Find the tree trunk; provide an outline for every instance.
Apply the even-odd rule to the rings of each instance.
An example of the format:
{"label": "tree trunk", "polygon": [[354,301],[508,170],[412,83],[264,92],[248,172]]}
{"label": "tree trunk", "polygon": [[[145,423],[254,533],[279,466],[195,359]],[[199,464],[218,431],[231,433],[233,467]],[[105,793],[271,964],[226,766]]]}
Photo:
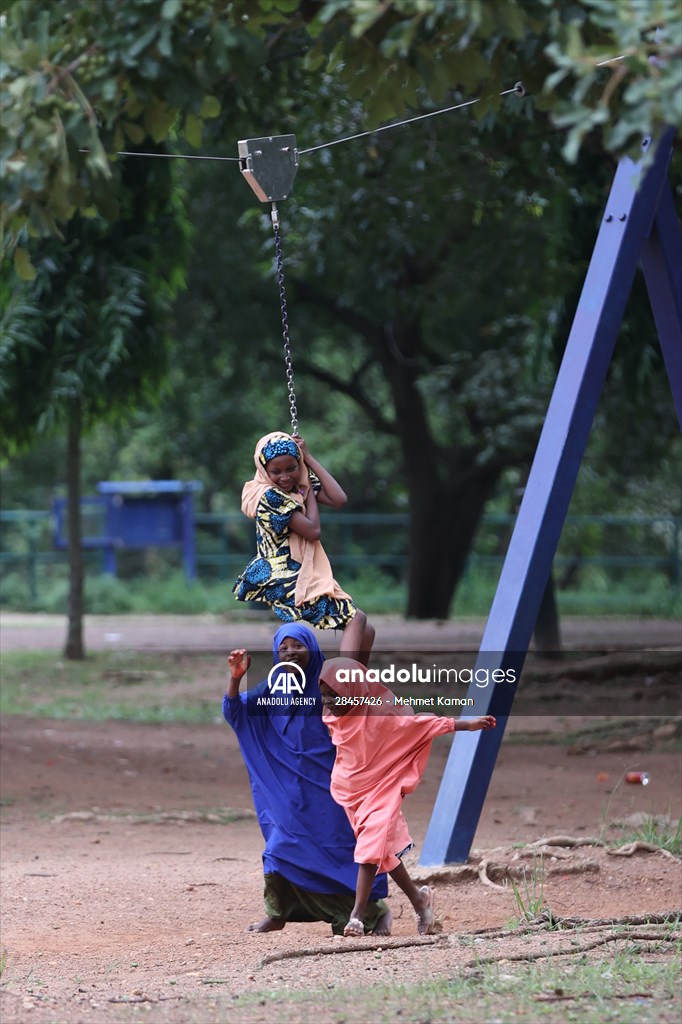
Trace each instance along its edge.
{"label": "tree trunk", "polygon": [[84,579],[81,510],[81,404],[75,400],[72,407],[68,425],[67,456],[67,506],[69,583],[67,636],[64,655],[67,659],[82,660],[85,656],[83,641],[83,601]]}
{"label": "tree trunk", "polygon": [[540,605],[534,631],[534,639],[537,652],[550,659],[557,659],[561,657],[561,643],[560,628],[555,584],[553,571],[551,571]]}
{"label": "tree trunk", "polygon": [[410,504],[408,617],[423,619],[431,618],[446,619],[449,615],[452,599],[464,571],[475,533],[495,485],[497,475],[492,473],[468,477],[465,489],[453,487],[448,495],[436,478],[423,478],[418,488],[411,488]]}
{"label": "tree trunk", "polygon": [[455,590],[464,571],[474,535],[501,471],[501,467],[475,467],[473,450],[468,458],[465,452],[445,448],[434,439],[429,423],[423,395],[417,385],[417,364],[412,354],[418,349],[419,332],[415,324],[408,321],[394,323],[390,338],[382,353],[382,362],[393,396],[396,430],[400,441],[410,502],[407,616],[418,619],[447,618]]}

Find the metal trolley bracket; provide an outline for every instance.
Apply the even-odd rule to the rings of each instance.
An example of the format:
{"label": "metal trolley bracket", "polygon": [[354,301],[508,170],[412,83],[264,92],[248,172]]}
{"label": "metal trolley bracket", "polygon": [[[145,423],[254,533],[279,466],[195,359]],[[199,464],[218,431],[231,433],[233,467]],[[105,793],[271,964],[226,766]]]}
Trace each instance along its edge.
{"label": "metal trolley bracket", "polygon": [[298,154],[295,135],[284,135],[238,141],[238,150],[241,172],[261,202],[275,202],[286,200],[291,191],[298,166]]}

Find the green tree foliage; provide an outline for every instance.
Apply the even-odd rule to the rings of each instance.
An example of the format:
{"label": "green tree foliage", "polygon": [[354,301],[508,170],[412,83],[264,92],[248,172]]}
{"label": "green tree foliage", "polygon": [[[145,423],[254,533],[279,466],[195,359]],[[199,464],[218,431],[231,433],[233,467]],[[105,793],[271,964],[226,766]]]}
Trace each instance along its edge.
{"label": "green tree foliage", "polygon": [[681,123],[682,105],[679,59],[682,48],[682,23],[677,0],[575,0],[561,4],[553,0],[398,0],[386,3],[370,3],[365,0],[331,0],[321,5],[310,29],[316,40],[307,58],[309,66],[333,65],[374,118],[385,119],[415,105],[420,88],[425,86],[434,101],[442,103],[454,88],[468,97],[479,94],[485,99],[476,109],[476,116],[484,116],[490,107],[499,108],[499,94],[521,79],[556,125],[565,131],[564,156],[573,161],[592,130],[601,129],[606,150],[618,156],[626,152],[639,158],[642,137],[657,136],[665,125]]}
{"label": "green tree foliage", "polygon": [[[496,95],[521,78],[566,134],[564,153],[573,160],[592,129],[601,129],[607,151],[636,153],[642,137],[680,120],[679,56],[682,34],[677,0],[578,0],[560,5],[551,0],[319,0],[234,0],[119,0],[115,3],[74,0],[1,0],[3,53],[0,68],[2,135],[0,150],[5,181],[2,221],[12,247],[27,234],[53,233],[77,211],[94,207],[113,216],[110,154],[149,139],[162,143],[174,126],[192,146],[200,145],[206,120],[218,116],[225,91],[240,95],[252,87],[257,69],[286,43],[290,56],[302,49],[310,71],[326,70],[345,81],[363,103],[369,122],[388,119],[421,102],[424,88],[433,104],[457,94],[484,97],[476,109],[479,118],[500,105]],[[16,263],[21,274],[31,274],[28,251],[20,244]]]}
{"label": "green tree foliage", "polygon": [[[561,158],[561,135],[525,101],[509,97],[502,116],[481,125],[462,112],[302,156],[294,194],[282,208],[290,319],[302,428],[318,452],[328,453],[357,510],[410,507],[410,613],[417,615],[446,615],[483,509],[513,468],[520,485],[532,453],[594,242],[614,166],[599,150],[571,168]],[[212,466],[207,476],[228,494],[228,507],[234,508],[242,477],[250,472],[250,444],[226,449],[224,440],[286,425],[286,396],[269,221],[236,175],[191,168],[191,214],[200,244],[179,313],[185,331],[176,376],[181,398],[167,405],[167,444]],[[615,415],[614,435],[629,421],[627,395],[640,407],[660,391],[661,359],[648,303],[641,287],[634,297],[606,399],[603,423]],[[338,82],[322,79],[318,96],[330,112],[324,124],[299,106],[299,143],[302,149],[328,141],[337,121],[350,133],[358,126],[359,110]],[[645,444],[646,419],[630,429],[630,457]],[[671,435],[668,404],[656,403],[659,437]],[[207,358],[198,381],[189,362]],[[597,459],[606,467],[609,453],[603,446]],[[194,423],[196,432],[184,431],[182,421]]]}
{"label": "green tree foliage", "polygon": [[38,435],[65,428],[68,440],[66,473],[68,484],[70,580],[69,629],[66,648],[67,657],[82,657],[82,574],[80,516],[81,434],[100,420],[122,418],[134,405],[153,398],[165,372],[170,306],[181,280],[187,230],[173,190],[171,168],[166,161],[130,161],[123,168],[119,198],[119,217],[113,224],[100,217],[73,217],[66,227],[63,241],[48,237],[34,247],[34,278],[20,285],[6,266],[0,359],[1,426],[8,452],[23,449]]}
{"label": "green tree foliage", "polygon": [[[510,102],[505,123],[482,136],[466,115],[454,123],[432,122],[387,133],[331,151],[328,159],[311,153],[287,215],[293,254],[291,278],[304,348],[297,365],[319,383],[357,402],[371,431],[394,437],[409,498],[409,614],[419,617],[446,617],[481,515],[507,467],[525,462],[533,451],[546,402],[551,362],[549,316],[561,266],[550,254],[556,215],[551,201],[563,184],[560,178],[527,172],[528,157],[543,145],[517,141],[527,128],[522,109]],[[550,137],[545,146],[545,160],[557,159]]]}
{"label": "green tree foliage", "polygon": [[[366,501],[408,499],[412,515],[411,613],[445,615],[482,509],[510,468],[523,467],[533,449],[557,352],[563,346],[611,174],[603,149],[622,153],[675,118],[677,23],[671,0],[621,4],[582,0],[560,6],[541,0],[398,0],[392,3],[182,0],[121,0],[116,4],[0,0],[9,44],[0,73],[4,93],[2,155],[9,185],[3,215],[20,274],[34,274],[25,243],[95,210],[115,220],[121,198],[116,150],[174,140],[224,153],[216,144],[275,131],[295,131],[302,151],[402,114],[480,95],[484,98],[468,110],[315,153],[303,154],[294,196],[282,211],[302,427],[316,449],[331,438],[331,468],[367,482]],[[228,164],[214,178],[188,176],[193,221],[198,227],[191,293],[178,309],[178,348],[171,372],[174,397],[126,450],[141,464],[165,471],[201,463],[211,491],[238,487],[251,466],[246,436],[287,422],[270,232],[235,166]],[[533,98],[496,96],[522,77]],[[579,147],[586,163],[567,168]],[[224,184],[225,169],[234,170],[234,186]],[[599,67],[608,56],[626,59]],[[382,490],[375,479],[394,477]]]}
{"label": "green tree foliage", "polygon": [[[199,146],[206,121],[219,115],[222,106],[212,91],[221,83],[225,89],[235,82],[247,88],[255,68],[266,58],[268,43],[260,9],[266,12],[270,32],[284,16],[268,1],[251,0],[247,6],[206,0],[120,0],[116,2],[61,0],[46,4],[41,0],[2,0],[2,132],[0,154],[3,165],[3,228],[12,244],[30,237],[57,233],[60,225],[94,207],[106,217],[116,217],[117,189],[112,154],[147,142],[162,143],[173,127],[192,146]],[[27,250],[20,243],[17,263],[20,273],[31,274]]]}

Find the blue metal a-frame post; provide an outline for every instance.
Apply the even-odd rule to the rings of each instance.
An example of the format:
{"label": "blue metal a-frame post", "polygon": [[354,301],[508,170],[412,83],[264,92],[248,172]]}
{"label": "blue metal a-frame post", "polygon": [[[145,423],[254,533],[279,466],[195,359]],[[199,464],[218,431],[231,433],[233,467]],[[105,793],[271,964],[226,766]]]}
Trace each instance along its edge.
{"label": "blue metal a-frame post", "polygon": [[475,668],[513,670],[517,683],[491,685],[482,691],[472,684],[469,696],[475,696],[477,713],[495,715],[499,726],[491,732],[459,733],[450,753],[426,835],[420,862],[424,866],[467,861],[547,581],[638,263],[642,264],[675,404],[682,426],[682,237],[667,176],[674,133],[670,128],[660,140],[650,166],[643,173],[638,164],[625,157],[620,161],[611,190],[502,571],[478,655]]}

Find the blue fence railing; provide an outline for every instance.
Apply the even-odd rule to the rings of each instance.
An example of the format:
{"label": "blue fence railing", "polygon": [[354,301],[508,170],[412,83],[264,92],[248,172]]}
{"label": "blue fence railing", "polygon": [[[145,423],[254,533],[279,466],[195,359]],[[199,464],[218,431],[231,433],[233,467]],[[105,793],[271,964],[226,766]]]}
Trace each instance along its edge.
{"label": "blue fence railing", "polygon": [[[682,578],[682,516],[575,515],[567,517],[554,565],[558,587],[567,586],[590,567],[600,567],[609,572],[635,570],[660,573],[679,594]],[[360,514],[326,511],[324,519],[324,542],[334,566],[353,572],[372,567],[397,580],[403,579],[408,562],[407,533],[408,515],[383,513]],[[0,512],[0,567],[5,575],[17,571],[25,577],[33,600],[39,591],[41,567],[66,564],[66,553],[53,548],[52,514],[44,511],[11,510]],[[195,514],[196,567],[198,577],[231,580],[254,552],[254,525],[239,513]],[[516,517],[492,513],[483,517],[468,563],[469,574],[479,569],[493,573],[501,566]],[[88,573],[105,571],[104,553],[91,549],[85,553]],[[85,510],[85,532],[89,529]]]}

